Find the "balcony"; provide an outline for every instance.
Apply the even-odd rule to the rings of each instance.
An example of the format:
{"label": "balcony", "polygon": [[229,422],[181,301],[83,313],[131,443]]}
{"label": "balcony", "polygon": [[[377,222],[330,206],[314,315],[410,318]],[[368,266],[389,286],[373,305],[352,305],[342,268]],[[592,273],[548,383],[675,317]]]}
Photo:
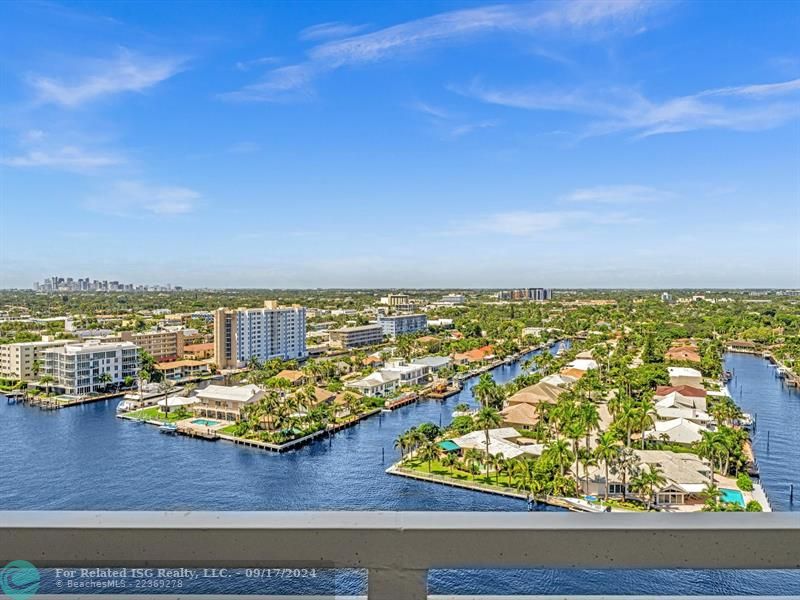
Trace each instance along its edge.
{"label": "balcony", "polygon": [[427,576],[428,569],[510,569],[514,568],[607,569],[800,569],[800,513],[651,515],[530,513],[337,512],[0,512],[0,564],[19,559],[28,560],[40,568],[96,568],[100,567],[229,569],[246,568],[367,569],[369,600],[422,600],[428,597]]}

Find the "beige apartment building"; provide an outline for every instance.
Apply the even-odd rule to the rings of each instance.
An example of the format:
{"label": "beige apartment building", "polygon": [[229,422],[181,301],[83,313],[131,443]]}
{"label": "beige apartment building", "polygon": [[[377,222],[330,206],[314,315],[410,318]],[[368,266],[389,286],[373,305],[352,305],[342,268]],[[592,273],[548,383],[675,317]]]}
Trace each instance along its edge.
{"label": "beige apartment building", "polygon": [[185,342],[183,330],[151,330],[142,332],[123,331],[118,334],[104,338],[103,342],[113,342],[118,341],[131,342],[152,356],[156,362],[165,362],[183,358]]}
{"label": "beige apartment building", "polygon": [[[45,372],[44,361],[44,351],[48,349],[66,345],[70,340],[44,340],[36,342],[25,342],[0,345],[0,377],[7,379],[23,381],[34,381]],[[38,372],[34,371],[38,365]]]}
{"label": "beige apartment building", "polygon": [[378,344],[382,342],[384,337],[382,326],[379,324],[372,324],[363,326],[345,327],[329,331],[332,344],[345,349]]}

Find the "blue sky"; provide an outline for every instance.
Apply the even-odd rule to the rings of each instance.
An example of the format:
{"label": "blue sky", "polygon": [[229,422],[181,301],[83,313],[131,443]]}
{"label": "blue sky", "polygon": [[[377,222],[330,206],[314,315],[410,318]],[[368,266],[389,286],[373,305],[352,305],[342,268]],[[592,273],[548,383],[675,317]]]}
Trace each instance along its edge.
{"label": "blue sky", "polygon": [[622,1],[589,3],[341,2],[297,3],[7,2],[0,4],[0,287],[25,287],[50,274],[213,287],[479,287],[487,286],[666,287],[800,286],[800,3],[641,2]]}

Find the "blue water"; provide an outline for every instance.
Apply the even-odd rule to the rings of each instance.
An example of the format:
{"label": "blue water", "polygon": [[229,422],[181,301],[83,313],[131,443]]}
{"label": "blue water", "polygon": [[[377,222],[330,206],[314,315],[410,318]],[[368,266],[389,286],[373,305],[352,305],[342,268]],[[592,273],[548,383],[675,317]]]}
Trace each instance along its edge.
{"label": "blue water", "polygon": [[[156,427],[115,419],[115,400],[56,411],[44,411],[0,402],[0,446],[4,474],[0,480],[0,510],[357,510],[526,511],[523,501],[424,483],[384,474],[384,470],[399,457],[392,444],[399,433],[424,421],[447,424],[454,407],[461,402],[473,403],[470,380],[460,394],[443,401],[425,401],[377,416],[332,437],[289,453],[279,455],[226,443],[160,435]],[[800,595],[800,572],[660,571],[656,572],[543,570],[476,571],[432,571],[430,578],[431,593],[576,594],[765,594]],[[329,579],[293,583],[292,587],[271,586],[242,576],[227,581],[225,587],[213,589],[208,580],[185,582],[180,592],[263,593],[329,591]],[[769,371],[743,361],[736,377],[760,399],[779,384]],[[780,452],[773,433],[768,470],[765,456],[761,464],[765,480],[788,481],[789,473],[781,474],[781,463],[798,473],[796,453],[790,463]],[[364,573],[338,571],[334,581],[338,593],[361,593],[364,588]],[[519,363],[496,368],[492,374],[499,383],[508,381],[522,372]],[[777,394],[777,401],[759,409],[759,427],[770,421],[768,415],[790,396]],[[795,402],[794,412],[777,423],[800,423],[800,403]],[[43,591],[56,592],[52,572],[45,575]]]}
{"label": "blue water", "polygon": [[[743,411],[751,414],[756,419],[756,427],[752,434],[754,451],[761,476],[761,480],[773,509],[777,511],[800,511],[800,389],[788,387],[776,374],[776,370],[767,360],[748,354],[729,353],[725,358],[725,366],[735,374],[728,386],[729,391]],[[794,504],[789,503],[789,488],[793,483],[795,491]]]}

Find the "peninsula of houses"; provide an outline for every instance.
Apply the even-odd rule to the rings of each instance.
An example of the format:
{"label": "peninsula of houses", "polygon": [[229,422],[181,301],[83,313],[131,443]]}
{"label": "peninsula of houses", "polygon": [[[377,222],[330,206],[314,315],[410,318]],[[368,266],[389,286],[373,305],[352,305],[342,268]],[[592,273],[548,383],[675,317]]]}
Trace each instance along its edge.
{"label": "peninsula of houses", "polygon": [[[445,424],[422,423],[396,440],[400,461],[388,468],[391,474],[566,506],[576,510],[762,510],[769,506],[756,480],[747,431],[752,422],[730,398],[721,364],[723,350],[764,352],[793,380],[797,356],[795,341],[764,332],[767,310],[721,333],[716,321],[745,308],[761,308],[756,298],[696,295],[672,300],[672,294],[591,294],[528,288],[514,290],[401,293],[319,292],[237,308],[196,307],[189,311],[159,306],[160,297],[148,308],[110,310],[115,291],[92,295],[103,309],[54,315],[36,302],[53,294],[39,291],[28,306],[5,305],[0,315],[0,385],[8,397],[49,410],[114,399],[121,419],[151,423],[165,433],[232,442],[275,451],[290,450],[376,414],[424,400],[438,401],[458,394],[458,404]],[[506,384],[495,383],[491,369],[510,362],[522,365],[520,375]],[[796,302],[789,296],[767,299],[771,312]],[[166,297],[179,305],[186,292],[174,291]],[[231,299],[230,294],[208,295],[207,303]],[[144,303],[146,291],[130,297]]]}

